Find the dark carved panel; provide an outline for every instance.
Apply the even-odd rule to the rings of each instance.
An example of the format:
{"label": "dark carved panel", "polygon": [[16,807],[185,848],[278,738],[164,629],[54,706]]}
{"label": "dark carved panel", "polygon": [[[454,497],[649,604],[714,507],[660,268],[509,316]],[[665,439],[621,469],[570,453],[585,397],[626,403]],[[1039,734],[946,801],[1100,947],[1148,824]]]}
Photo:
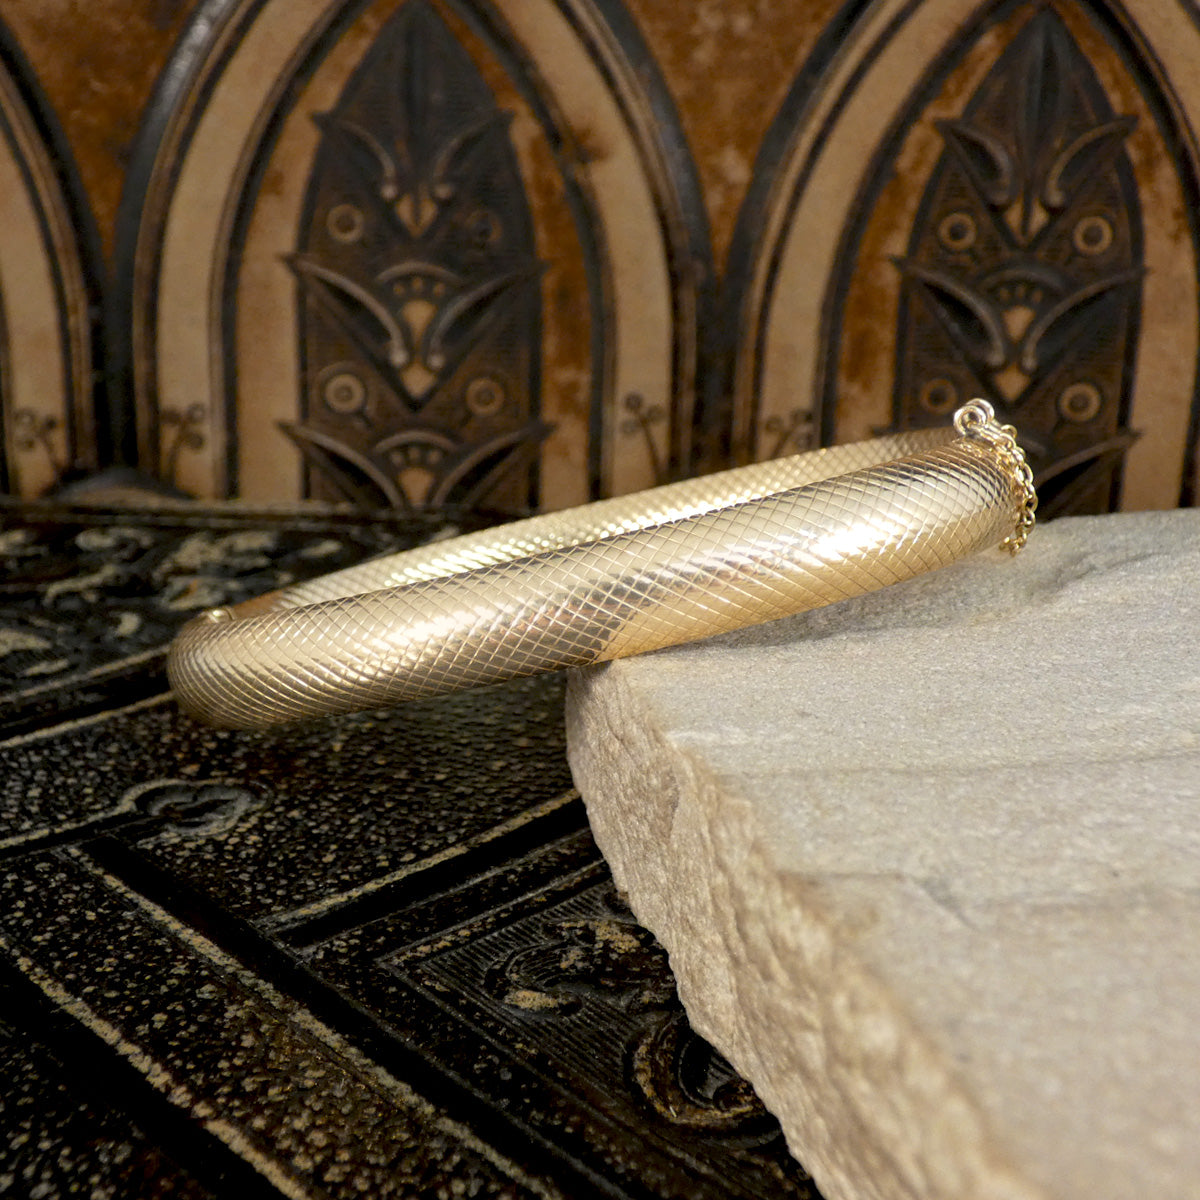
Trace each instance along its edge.
{"label": "dark carved panel", "polygon": [[1031,19],[990,71],[958,119],[938,122],[944,146],[922,200],[907,254],[896,263],[903,277],[895,400],[897,425],[904,428],[941,423],[970,396],[986,396],[1004,419],[1018,425],[1037,472],[1044,513],[1106,510],[1110,503],[1114,470],[1136,434],[1126,426],[1142,272],[1140,207],[1125,144],[1135,120],[1114,113],[1094,72],[1056,13],[1046,8]]}
{"label": "dark carved panel", "polygon": [[1007,0],[946,7],[931,0],[881,0],[844,6],[816,40],[763,141],[730,249],[723,297],[732,449],[739,458],[765,458],[806,444],[858,440],[886,428],[943,422],[957,401],[976,394],[989,398],[1031,447],[1045,514],[1168,507],[1192,497],[1198,389],[1199,385],[1197,163],[1196,13],[1180,4]]}
{"label": "dark carved panel", "polygon": [[[216,1194],[184,1170],[137,1124],[104,1103],[100,1088],[38,1048],[31,1048],[21,1036],[0,1021],[0,1072],[6,1084],[0,1095],[0,1191],[13,1196],[50,1197],[86,1194],[96,1198],[137,1197],[142,1200],[213,1200]],[[0,1002],[10,1014],[15,1003],[12,994],[0,991]]]}
{"label": "dark carved panel", "polygon": [[340,517],[227,512],[219,516],[183,511],[164,513],[53,505],[21,506],[0,502],[0,737],[38,719],[49,719],[74,704],[136,699],[143,687],[154,688],[166,645],[180,624],[199,609],[238,601],[394,549],[405,548],[433,531],[434,525],[397,519],[365,525]]}
{"label": "dark carved panel", "polygon": [[[297,514],[109,511],[0,504],[0,680],[11,684],[0,727],[0,1055],[13,1069],[12,1096],[0,1097],[0,1192],[8,1171],[24,1182],[122,1179],[144,1165],[147,1195],[329,1196],[690,1197],[818,1195],[751,1089],[686,1023],[663,951],[621,903],[590,836],[565,760],[561,678],[547,677],[261,734],[209,730],[181,714],[163,689],[161,643],[195,605],[230,601],[414,535],[396,520],[357,521]],[[79,1084],[56,1086],[53,1061],[70,1062]],[[103,1161],[111,1146],[129,1165]]]}
{"label": "dark carved panel", "polygon": [[724,1150],[711,1165],[718,1175],[736,1164],[736,1179],[724,1180],[731,1193],[764,1194],[768,1180],[784,1195],[791,1191],[780,1168],[778,1125],[768,1117],[751,1088],[682,1018],[664,949],[632,917],[607,878],[557,900],[548,910],[519,915],[495,929],[491,920],[459,935],[455,947],[443,950],[426,942],[393,960],[398,968],[410,973],[464,1011],[486,1013],[490,1025],[513,1039],[534,1038],[537,1056],[551,1065],[552,1074],[590,1080],[593,1104],[610,1113],[623,1113],[633,1124],[702,1131]]}
{"label": "dark carved panel", "polygon": [[[539,302],[531,220],[503,114],[469,58],[428,3],[414,0],[391,20],[345,88],[336,109],[317,118],[324,136],[314,167],[299,248],[291,263],[301,290],[302,422],[283,426],[307,457],[310,495],[412,511],[475,506],[521,507],[528,503],[531,453],[549,430],[536,418]],[[524,468],[500,495],[494,490],[515,468]]]}
{"label": "dark carved panel", "polygon": [[789,1156],[776,1123],[744,1080],[689,1026],[678,1001],[664,950],[631,917],[587,835],[579,834],[544,843],[524,858],[512,858],[502,873],[481,874],[430,900],[342,930],[307,948],[313,968],[322,978],[353,991],[363,1005],[403,1039],[419,1041],[429,1059],[455,1074],[465,1067],[464,1045],[474,1047],[466,1079],[536,1144],[557,1145],[588,1173],[611,1180],[615,1194],[704,1197],[817,1197],[812,1181]]}
{"label": "dark carved panel", "polygon": [[690,158],[653,58],[622,4],[584,0],[358,0],[313,8],[283,0],[205,0],[172,62],[133,151],[111,313],[114,374],[129,378],[137,411],[139,460],[186,494],[270,504],[307,498],[413,513],[559,508],[643,487],[689,468],[695,428],[707,419],[697,391],[698,331],[714,283],[707,231]]}

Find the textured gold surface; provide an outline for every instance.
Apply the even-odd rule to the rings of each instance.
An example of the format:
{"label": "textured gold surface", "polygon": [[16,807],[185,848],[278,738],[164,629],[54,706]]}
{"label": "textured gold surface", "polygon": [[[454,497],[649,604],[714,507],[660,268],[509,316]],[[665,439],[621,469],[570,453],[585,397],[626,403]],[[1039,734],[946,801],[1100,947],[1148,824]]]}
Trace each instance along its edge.
{"label": "textured gold surface", "polygon": [[252,616],[218,609],[188,624],[173,645],[168,664],[172,685],[184,709],[217,725],[254,728],[312,716],[386,706],[405,700],[648,651],[803,611],[898,582],[1002,541],[1018,523],[1021,496],[1005,459],[970,437],[947,442],[948,432],[891,438],[783,460],[528,521],[380,560],[271,597],[272,609]]}
{"label": "textured gold surface", "polygon": [[950,427],[906,433],[772,460],[550,513],[428,545],[321,577],[273,595],[272,607],[292,607],[440,577],[631,532],[759,498],[944,445],[955,436]]}

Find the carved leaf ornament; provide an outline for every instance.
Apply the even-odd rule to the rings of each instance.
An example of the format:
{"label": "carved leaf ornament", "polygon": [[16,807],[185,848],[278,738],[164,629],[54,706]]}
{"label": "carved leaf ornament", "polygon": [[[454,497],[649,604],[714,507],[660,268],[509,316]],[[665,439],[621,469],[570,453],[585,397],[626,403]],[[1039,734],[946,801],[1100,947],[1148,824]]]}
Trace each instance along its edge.
{"label": "carved leaf ornament", "polygon": [[1004,419],[1019,425],[1039,477],[1047,511],[1108,508],[1114,470],[1137,434],[1125,425],[1142,274],[1140,211],[1125,144],[1136,123],[1132,117],[1114,114],[1089,64],[1058,17],[1046,8],[1023,28],[983,81],[959,118],[937,123],[945,146],[922,200],[907,255],[895,260],[904,282],[897,355],[896,420],[903,427],[934,424],[972,394],[987,397]]}
{"label": "carved leaf ornament", "polygon": [[531,221],[508,132],[509,123],[472,63],[430,4],[413,0],[393,18],[349,80],[335,109],[315,117],[323,135],[311,179],[299,249],[288,261],[300,288],[299,346],[303,358],[301,420],[281,425],[306,457],[310,493],[325,499],[347,499],[358,505],[422,512],[484,505],[502,478],[528,468],[549,427],[537,418],[539,300]]}

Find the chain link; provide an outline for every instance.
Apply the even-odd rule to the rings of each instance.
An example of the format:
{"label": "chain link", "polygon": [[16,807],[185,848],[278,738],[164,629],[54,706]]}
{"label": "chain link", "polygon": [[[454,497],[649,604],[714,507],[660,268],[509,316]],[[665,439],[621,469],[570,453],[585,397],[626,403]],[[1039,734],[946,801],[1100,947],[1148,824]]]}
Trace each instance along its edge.
{"label": "chain link", "polygon": [[1024,451],[1017,442],[1017,431],[1013,426],[1000,424],[996,419],[992,405],[985,400],[976,397],[962,406],[954,414],[954,425],[959,434],[978,442],[994,450],[1013,476],[1014,492],[1020,506],[1020,514],[1014,532],[1001,543],[1001,548],[1007,549],[1014,555],[1023,548],[1035,523],[1038,501],[1032,472]]}

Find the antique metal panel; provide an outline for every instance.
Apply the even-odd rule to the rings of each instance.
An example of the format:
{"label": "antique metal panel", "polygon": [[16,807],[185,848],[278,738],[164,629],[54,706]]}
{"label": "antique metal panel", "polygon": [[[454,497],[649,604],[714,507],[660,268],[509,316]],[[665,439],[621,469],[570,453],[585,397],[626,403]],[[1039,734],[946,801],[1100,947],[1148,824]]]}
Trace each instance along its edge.
{"label": "antique metal panel", "polygon": [[549,429],[538,419],[540,312],[532,222],[507,129],[509,122],[471,62],[429,6],[409,3],[381,33],[330,113],[320,116],[323,138],[315,160],[292,268],[302,292],[297,348],[305,387],[300,422],[283,426],[311,462],[306,493],[356,501],[360,507],[471,508],[479,497],[512,510],[530,502],[529,489],[496,486],[534,453]]}
{"label": "antique metal panel", "polygon": [[1075,40],[1052,10],[1043,10],[1023,26],[968,102],[961,117],[938,124],[945,144],[919,205],[906,255],[895,263],[904,280],[900,306],[894,403],[896,424],[906,428],[943,422],[969,396],[985,395],[1005,419],[1016,422],[1043,489],[1043,517],[1056,510],[1103,511],[1110,505],[1113,469],[1137,436],[1127,426],[1143,272],[1141,212],[1126,144],[1137,118],[1113,112],[1102,87]]}
{"label": "antique metal panel", "polygon": [[103,416],[97,421],[94,323],[99,301],[93,228],[59,130],[9,32],[0,25],[0,492],[36,497],[69,476],[96,467],[110,444],[111,432]]}
{"label": "antique metal panel", "polygon": [[983,394],[1029,438],[1047,513],[1172,506],[1193,495],[1186,449],[1198,392],[1195,116],[1200,105],[1185,58],[1200,45],[1193,12],[1182,4],[991,3],[974,6],[931,0],[905,5],[882,2],[850,6],[800,77],[766,141],[731,255],[728,323],[740,331],[732,378],[735,447],[744,458],[942,420],[960,395]]}
{"label": "antique metal panel", "polygon": [[692,171],[664,91],[631,23],[614,0],[472,0],[438,5],[428,0],[210,0],[198,10],[143,130],[125,210],[114,336],[137,401],[141,460],[192,494],[266,501],[307,497],[427,512],[560,506],[649,484],[688,467],[692,455],[698,322],[711,282],[707,232]]}
{"label": "antique metal panel", "polygon": [[[208,729],[182,715],[170,699],[161,671],[162,641],[194,608],[302,577],[411,534],[412,518],[358,519],[291,512],[106,510],[0,504],[0,567],[11,588],[0,618],[0,677],[12,702],[0,707],[0,1056],[12,1068],[14,1086],[0,1102],[0,1179],[102,1184],[144,1167],[148,1194],[344,1197],[433,1194],[632,1197],[817,1196],[751,1089],[687,1024],[662,950],[624,907],[590,837],[566,764],[561,677],[546,677],[258,735]],[[57,1081],[57,1061],[72,1063],[72,1086]],[[33,707],[28,686],[42,686],[45,707]],[[96,623],[74,634],[90,608]],[[63,1127],[41,1133],[56,1112]]]}
{"label": "antique metal panel", "polygon": [[325,936],[304,948],[315,971],[331,983],[350,988],[403,1038],[419,1037],[430,1058],[456,1071],[464,1038],[480,1046],[471,1079],[485,1095],[501,1100],[508,1118],[523,1125],[533,1143],[567,1150],[583,1168],[626,1194],[816,1197],[811,1180],[788,1158],[777,1127],[742,1079],[686,1024],[661,947],[634,922],[585,833],[546,843],[510,864],[504,875],[480,875],[438,897]]}
{"label": "antique metal panel", "polygon": [[[81,1063],[120,1079],[127,1071],[163,1105],[181,1110],[192,1123],[176,1149],[236,1195],[400,1197],[435,1193],[452,1179],[463,1194],[500,1197],[558,1196],[421,1096],[359,1052],[341,1036],[193,929],[107,871],[85,850],[73,848],[25,859],[0,877],[4,916],[0,918],[0,972],[20,961],[19,976],[93,1039]],[[78,922],[61,922],[62,907],[91,916]],[[43,934],[49,925],[60,930],[52,939]],[[105,1048],[112,1052],[112,1065],[103,1064]]]}
{"label": "antique metal panel", "polygon": [[51,1197],[78,1194],[84,1184],[93,1196],[137,1196],[142,1200],[175,1197],[179,1200],[212,1200],[216,1194],[178,1165],[139,1124],[107,1104],[97,1081],[82,1078],[77,1064],[59,1062],[42,1047],[32,1045],[8,1025],[17,1002],[11,991],[0,992],[8,1020],[0,1020],[0,1072],[6,1083],[0,1098],[0,1186],[11,1195]]}
{"label": "antique metal panel", "polygon": [[399,514],[365,527],[348,516],[258,512],[241,507],[220,512],[137,513],[92,504],[77,508],[50,502],[22,505],[0,500],[0,564],[4,586],[0,594],[0,735],[14,734],[66,711],[134,701],[158,689],[166,646],[182,619],[214,604],[234,603],[320,573],[345,567],[374,555],[410,546],[436,527]]}

